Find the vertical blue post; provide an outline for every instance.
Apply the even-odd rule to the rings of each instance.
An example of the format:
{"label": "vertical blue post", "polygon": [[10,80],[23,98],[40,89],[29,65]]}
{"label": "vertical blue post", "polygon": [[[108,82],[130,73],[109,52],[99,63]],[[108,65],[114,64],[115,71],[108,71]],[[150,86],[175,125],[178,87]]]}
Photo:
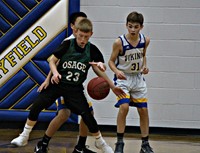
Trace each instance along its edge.
{"label": "vertical blue post", "polygon": [[[69,0],[69,9],[68,13],[70,17],[71,14],[75,12],[79,12],[80,10],[80,0]],[[69,19],[69,17],[68,18],[68,30],[67,34],[69,37],[72,33],[72,30],[70,26]]]}

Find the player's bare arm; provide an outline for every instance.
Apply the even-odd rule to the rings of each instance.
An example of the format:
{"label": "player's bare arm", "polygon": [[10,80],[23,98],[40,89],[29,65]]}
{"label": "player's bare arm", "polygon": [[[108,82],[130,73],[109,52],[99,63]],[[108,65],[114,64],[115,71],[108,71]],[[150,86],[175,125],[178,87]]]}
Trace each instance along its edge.
{"label": "player's bare arm", "polygon": [[45,80],[40,86],[37,91],[37,92],[41,92],[42,90],[47,88],[49,84],[52,74],[52,73],[50,70],[49,72],[46,79]]}
{"label": "player's bare arm", "polygon": [[57,70],[57,66],[56,63],[57,63],[59,59],[54,56],[52,56],[52,57],[49,61],[50,68],[53,74],[52,79],[51,77],[51,82],[54,83],[58,84],[60,79],[61,79],[61,76]]}
{"label": "player's bare arm", "polygon": [[118,37],[118,40],[117,38],[113,44],[113,49],[111,55],[111,56],[108,63],[111,69],[116,75],[118,79],[126,79],[126,78],[123,72],[117,69],[117,68],[115,64],[116,59],[118,55],[122,52],[122,46],[121,41]]}
{"label": "player's bare arm", "polygon": [[149,68],[147,66],[147,62],[146,53],[148,46],[150,42],[150,38],[148,37],[146,37],[146,42],[143,55],[143,60],[142,73],[144,74],[148,74],[149,72]]}
{"label": "player's bare arm", "polygon": [[[51,70],[50,70],[45,80],[40,86],[37,91],[37,92],[41,92],[42,90],[47,88],[48,87],[51,80],[52,74]],[[59,63],[59,59],[58,62],[55,64],[58,65]]]}
{"label": "player's bare arm", "polygon": [[90,63],[88,64],[95,65],[103,72],[105,72],[106,69],[106,65],[104,63],[100,62],[89,62]]}

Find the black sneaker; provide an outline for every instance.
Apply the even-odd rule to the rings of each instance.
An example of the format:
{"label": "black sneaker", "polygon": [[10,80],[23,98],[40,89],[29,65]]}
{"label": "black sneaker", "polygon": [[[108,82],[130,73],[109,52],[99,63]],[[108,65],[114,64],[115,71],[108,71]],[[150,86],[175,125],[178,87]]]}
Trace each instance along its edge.
{"label": "black sneaker", "polygon": [[123,150],[124,146],[124,142],[118,142],[114,145],[116,145],[115,148],[115,149],[114,153],[124,153]]}
{"label": "black sneaker", "polygon": [[146,141],[142,143],[140,153],[154,153],[151,147],[150,146],[148,141]]}
{"label": "black sneaker", "polygon": [[45,146],[45,149],[42,145],[42,141],[39,141],[34,150],[34,153],[48,153],[48,150]]}

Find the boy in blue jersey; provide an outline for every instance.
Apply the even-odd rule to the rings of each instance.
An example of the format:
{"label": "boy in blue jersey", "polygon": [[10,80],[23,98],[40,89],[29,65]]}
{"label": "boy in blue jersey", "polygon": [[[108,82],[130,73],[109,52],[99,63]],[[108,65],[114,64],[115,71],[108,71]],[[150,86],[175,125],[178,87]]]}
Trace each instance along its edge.
{"label": "boy in blue jersey", "polygon": [[123,153],[124,143],[123,139],[125,130],[126,122],[126,117],[129,110],[129,106],[136,106],[140,117],[140,126],[142,138],[142,143],[140,153],[153,153],[153,151],[149,144],[148,140],[149,136],[149,119],[147,105],[147,89],[145,81],[143,74],[148,74],[149,70],[147,67],[146,57],[146,53],[150,40],[150,38],[140,33],[140,31],[143,27],[143,22],[144,20],[143,15],[137,12],[131,12],[127,17],[126,23],[126,27],[129,33],[122,35],[116,39],[113,45],[112,53],[108,64],[115,75],[114,81],[116,86],[121,87],[126,94],[126,98],[118,98],[118,102],[116,103],[115,107],[119,108],[117,119],[117,141],[115,149],[115,153]]}

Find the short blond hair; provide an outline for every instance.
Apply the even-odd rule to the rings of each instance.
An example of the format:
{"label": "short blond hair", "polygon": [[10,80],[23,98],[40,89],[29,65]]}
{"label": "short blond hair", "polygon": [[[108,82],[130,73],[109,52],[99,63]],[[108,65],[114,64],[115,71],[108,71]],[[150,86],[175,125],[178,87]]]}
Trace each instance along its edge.
{"label": "short blond hair", "polygon": [[81,20],[80,20],[78,24],[76,25],[76,29],[81,31],[84,32],[92,32],[93,31],[93,27],[92,23],[89,19],[85,18]]}

